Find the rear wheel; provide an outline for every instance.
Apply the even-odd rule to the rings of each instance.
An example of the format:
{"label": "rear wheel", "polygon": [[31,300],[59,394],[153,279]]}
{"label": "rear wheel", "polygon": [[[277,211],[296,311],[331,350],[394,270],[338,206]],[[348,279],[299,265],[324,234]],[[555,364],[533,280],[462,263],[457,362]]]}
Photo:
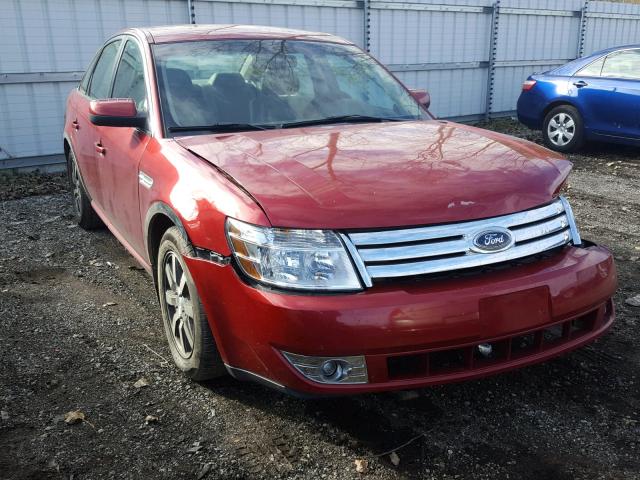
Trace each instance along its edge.
{"label": "rear wheel", "polygon": [[80,227],[87,230],[95,229],[103,225],[102,221],[91,206],[91,202],[87,194],[82,181],[76,158],[72,149],[68,154],[67,168],[69,180],[71,185],[73,197],[74,211],[75,220]]}
{"label": "rear wheel", "polygon": [[545,118],[543,125],[543,136],[545,144],[552,149],[561,152],[570,152],[579,149],[582,145],[584,140],[583,131],[583,122],[580,114],[577,109],[569,105],[562,105],[552,109]]}
{"label": "rear wheel", "polygon": [[174,362],[186,375],[195,380],[200,381],[224,375],[226,371],[209,326],[207,317],[199,298],[195,284],[183,259],[183,255],[194,256],[194,251],[177,227],[171,227],[164,234],[161,241],[157,259],[157,283],[165,331]]}

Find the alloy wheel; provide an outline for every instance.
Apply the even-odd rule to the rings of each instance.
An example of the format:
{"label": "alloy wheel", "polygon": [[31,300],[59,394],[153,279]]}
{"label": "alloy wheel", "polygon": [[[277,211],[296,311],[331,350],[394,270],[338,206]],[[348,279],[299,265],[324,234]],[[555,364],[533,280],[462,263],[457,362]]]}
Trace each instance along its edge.
{"label": "alloy wheel", "polygon": [[73,191],[74,205],[77,213],[80,214],[82,213],[81,206],[81,183],[79,171],[75,157],[72,157],[71,166],[72,183]]}
{"label": "alloy wheel", "polygon": [[564,146],[571,142],[576,132],[575,120],[569,115],[567,113],[561,112],[552,117],[547,128],[547,134],[550,142],[557,146]]}
{"label": "alloy wheel", "polygon": [[165,256],[163,261],[164,265],[164,300],[166,304],[167,312],[167,318],[175,347],[180,356],[186,359],[190,358],[193,353],[194,345],[194,340],[195,322],[193,308],[193,304],[187,283],[186,275],[176,253],[169,251]]}

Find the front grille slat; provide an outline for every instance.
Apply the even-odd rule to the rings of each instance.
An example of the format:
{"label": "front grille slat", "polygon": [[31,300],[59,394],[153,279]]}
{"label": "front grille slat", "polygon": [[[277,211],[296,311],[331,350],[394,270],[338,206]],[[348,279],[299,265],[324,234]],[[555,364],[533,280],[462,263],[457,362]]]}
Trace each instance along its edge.
{"label": "front grille slat", "polygon": [[[367,232],[350,232],[342,236],[351,243],[350,250],[360,268],[360,273],[367,281],[378,279],[408,277],[480,267],[530,256],[565,245],[571,241],[581,243],[570,208],[564,197],[560,197],[552,203],[527,211],[486,219],[445,225]],[[507,229],[513,238],[513,247],[493,253],[483,253],[474,248],[473,239],[478,233],[496,228]]]}
{"label": "front grille slat", "polygon": [[447,255],[458,253],[465,253],[468,249],[468,242],[465,240],[455,240],[451,241],[396,247],[389,247],[360,249],[360,255],[365,262],[387,262],[397,260],[402,260]]}
{"label": "front grille slat", "polygon": [[514,231],[515,241],[516,243],[540,237],[566,229],[568,226],[568,222],[565,215],[560,216],[562,217],[555,218],[549,221],[531,226],[522,228]]}

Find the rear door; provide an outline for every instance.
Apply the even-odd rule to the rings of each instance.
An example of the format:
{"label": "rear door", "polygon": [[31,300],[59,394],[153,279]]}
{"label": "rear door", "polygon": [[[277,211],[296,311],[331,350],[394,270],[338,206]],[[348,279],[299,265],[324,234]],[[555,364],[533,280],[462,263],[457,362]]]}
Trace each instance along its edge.
{"label": "rear door", "polygon": [[[97,127],[99,144],[103,148],[102,153],[96,153],[101,182],[104,187],[102,198],[102,208],[114,227],[131,247],[139,253],[144,252],[144,246],[138,196],[139,190],[138,168],[141,157],[151,137],[147,130],[128,127],[110,127],[103,126]],[[124,45],[117,67],[110,95],[113,98],[130,98],[134,100],[139,115],[145,115],[148,110],[148,102],[142,51],[134,37],[129,37]]]}
{"label": "rear door", "polygon": [[111,85],[117,59],[123,39],[117,39],[104,46],[88,76],[81,83],[76,104],[74,129],[76,130],[74,148],[81,174],[86,187],[91,198],[99,207],[103,205],[103,193],[105,186],[100,174],[100,167],[96,157],[96,144],[99,140],[97,129],[90,121],[89,112],[89,104],[92,99],[109,98]]}
{"label": "rear door", "polygon": [[640,138],[640,49],[631,49],[612,53],[577,72],[573,79],[573,85],[577,90],[577,96],[584,118],[586,127],[595,133],[603,135],[623,137]]}

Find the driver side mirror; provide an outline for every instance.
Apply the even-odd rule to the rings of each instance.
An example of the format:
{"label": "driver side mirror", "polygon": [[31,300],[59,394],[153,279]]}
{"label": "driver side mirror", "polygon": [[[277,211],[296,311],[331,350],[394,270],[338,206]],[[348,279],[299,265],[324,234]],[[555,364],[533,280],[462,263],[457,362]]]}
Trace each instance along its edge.
{"label": "driver side mirror", "polygon": [[416,101],[426,109],[428,109],[430,105],[430,94],[426,90],[422,89],[409,89],[411,94]]}
{"label": "driver side mirror", "polygon": [[91,101],[89,110],[90,120],[94,125],[101,126],[123,127],[144,128],[146,127],[147,120],[145,115],[138,115],[135,103],[133,99],[104,99]]}

